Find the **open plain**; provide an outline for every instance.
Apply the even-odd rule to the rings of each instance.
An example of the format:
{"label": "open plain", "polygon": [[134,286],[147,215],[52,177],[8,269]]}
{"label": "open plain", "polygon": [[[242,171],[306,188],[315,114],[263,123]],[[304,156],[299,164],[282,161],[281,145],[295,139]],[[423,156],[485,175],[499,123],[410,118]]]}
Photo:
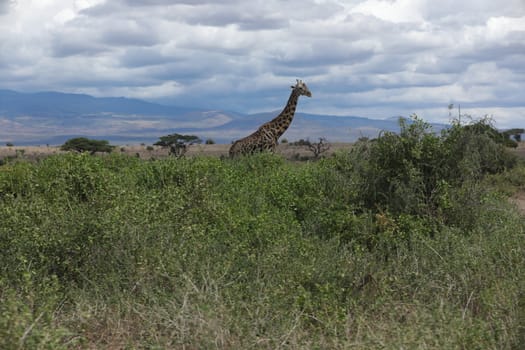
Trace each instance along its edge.
{"label": "open plain", "polygon": [[[0,159],[8,158],[24,158],[29,160],[40,159],[50,155],[64,153],[64,151],[60,150],[60,146],[18,146],[0,146]],[[119,145],[115,147],[114,152],[136,156],[138,156],[142,159],[159,159],[168,157],[168,149],[156,146],[141,144],[139,145]],[[189,146],[185,155],[190,157],[199,156],[227,157],[230,144],[195,144]],[[283,155],[285,159],[294,160],[304,160],[308,158],[313,158],[313,153],[309,150],[307,146],[298,146],[287,143],[283,143],[278,146],[277,153]],[[340,150],[348,150],[352,147],[352,143],[331,143],[329,149],[321,156],[328,156]]]}

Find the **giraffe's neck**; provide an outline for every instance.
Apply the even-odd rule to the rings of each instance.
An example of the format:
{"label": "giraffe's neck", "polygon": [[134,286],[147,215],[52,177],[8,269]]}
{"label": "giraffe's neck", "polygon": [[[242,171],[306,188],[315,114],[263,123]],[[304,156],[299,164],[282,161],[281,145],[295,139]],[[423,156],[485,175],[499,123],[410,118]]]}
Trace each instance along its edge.
{"label": "giraffe's neck", "polygon": [[290,125],[293,119],[297,105],[299,96],[299,92],[293,89],[286,105],[280,114],[265,125],[272,131],[276,141],[284,132],[285,132]]}

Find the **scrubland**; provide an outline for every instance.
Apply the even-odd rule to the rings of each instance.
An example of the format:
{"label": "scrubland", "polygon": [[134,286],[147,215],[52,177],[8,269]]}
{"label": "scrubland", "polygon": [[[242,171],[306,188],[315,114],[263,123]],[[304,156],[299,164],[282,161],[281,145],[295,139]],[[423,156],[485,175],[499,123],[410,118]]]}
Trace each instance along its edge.
{"label": "scrubland", "polygon": [[510,197],[525,189],[525,166],[495,139],[490,126],[483,121],[467,126],[455,125],[441,135],[433,135],[422,120],[403,125],[400,135],[386,133],[376,140],[364,140],[316,162],[289,162],[279,155],[261,154],[232,160],[202,155],[177,159],[146,160],[118,152],[105,156],[66,153],[48,156],[36,162],[12,161],[0,166],[0,349],[152,348],[157,349],[386,349],[519,349],[525,342],[525,220]]}

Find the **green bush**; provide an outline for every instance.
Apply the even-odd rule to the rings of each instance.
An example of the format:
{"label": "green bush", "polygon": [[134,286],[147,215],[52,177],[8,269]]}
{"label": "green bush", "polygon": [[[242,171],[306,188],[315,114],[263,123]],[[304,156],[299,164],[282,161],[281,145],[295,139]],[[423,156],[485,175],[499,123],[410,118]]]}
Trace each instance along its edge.
{"label": "green bush", "polygon": [[90,139],[83,137],[77,137],[79,138],[74,138],[66,141],[60,148],[65,151],[88,152],[92,154],[99,152],[104,152],[108,153],[112,151],[115,146],[111,146],[108,141],[104,140],[96,140]]}
{"label": "green bush", "polygon": [[64,326],[56,324],[56,307],[62,302],[61,297],[62,293],[56,280],[47,276],[39,279],[30,270],[23,273],[23,283],[19,284],[15,289],[4,280],[0,278],[0,349],[35,349],[39,348],[52,349],[66,349],[78,344],[78,338]]}
{"label": "green bush", "polygon": [[415,116],[411,121],[401,120],[401,130],[399,134],[385,132],[377,139],[358,142],[349,155],[343,155],[347,160],[335,160],[347,167],[343,170],[355,179],[359,193],[358,200],[366,209],[374,211],[388,210],[394,214],[407,213],[417,215],[432,215],[440,213],[443,205],[448,206],[450,200],[449,191],[461,187],[464,182],[476,183],[489,174],[500,173],[515,166],[517,159],[504,148],[499,133],[484,120],[465,126],[455,124],[440,135],[433,133],[429,125]]}

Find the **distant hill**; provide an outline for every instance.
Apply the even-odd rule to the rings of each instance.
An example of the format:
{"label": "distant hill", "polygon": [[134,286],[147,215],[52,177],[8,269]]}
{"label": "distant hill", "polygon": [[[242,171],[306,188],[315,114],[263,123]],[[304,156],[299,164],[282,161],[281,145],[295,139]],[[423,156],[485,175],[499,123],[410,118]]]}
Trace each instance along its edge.
{"label": "distant hill", "polygon": [[93,114],[102,113],[125,114],[132,115],[137,114],[149,116],[160,115],[170,115],[174,116],[193,111],[187,108],[174,107],[161,105],[140,100],[120,97],[116,98],[97,98],[83,94],[71,94],[55,92],[23,93],[7,90],[0,90],[0,113],[12,116],[21,116],[25,115],[38,116],[48,116],[59,117],[83,114]]}
{"label": "distant hill", "polygon": [[[104,139],[116,144],[154,143],[160,136],[172,133],[195,134],[203,139],[211,138],[218,143],[229,143],[256,130],[259,125],[274,118],[280,111],[254,114],[243,114],[235,112],[211,110],[163,105],[130,98],[97,98],[89,95],[54,92],[22,93],[9,90],[0,90],[0,144],[11,142],[17,145],[26,145],[61,144],[69,138],[80,136]],[[292,125],[283,137],[291,141],[300,139],[324,137],[333,142],[352,142],[361,136],[376,137],[381,130],[398,131],[398,118],[390,118],[382,120],[351,116],[340,116],[309,114],[297,112]],[[442,129],[445,125],[436,125],[436,130]]]}

